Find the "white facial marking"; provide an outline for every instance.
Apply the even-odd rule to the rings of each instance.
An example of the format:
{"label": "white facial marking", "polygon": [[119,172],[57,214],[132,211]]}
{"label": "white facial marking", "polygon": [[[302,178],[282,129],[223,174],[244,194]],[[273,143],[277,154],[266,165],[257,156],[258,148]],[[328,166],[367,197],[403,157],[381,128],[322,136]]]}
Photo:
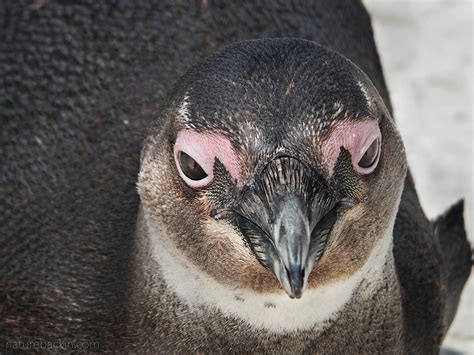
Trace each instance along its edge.
{"label": "white facial marking", "polygon": [[368,106],[371,107],[372,105],[373,98],[372,98],[364,84],[360,81],[357,82],[357,83],[363,94],[365,99]]}
{"label": "white facial marking", "polygon": [[[392,243],[393,220],[384,236],[377,242],[364,266],[349,278],[314,289],[306,290],[301,299],[290,299],[283,290],[279,293],[261,294],[249,290],[225,287],[196,267],[172,245],[166,236],[163,227],[158,227],[151,223],[146,223],[151,245],[151,255],[158,264],[165,282],[172,291],[185,303],[190,307],[201,306],[218,309],[223,315],[239,319],[258,329],[263,329],[277,333],[284,333],[290,331],[303,330],[315,327],[318,331],[324,329],[326,321],[337,316],[343,307],[350,299],[355,289],[363,279],[371,278],[371,287],[376,287],[377,281],[382,275],[384,265],[392,253]],[[149,220],[145,213],[145,221]]]}
{"label": "white facial marking", "polygon": [[333,107],[335,111],[333,115],[332,114],[332,119],[338,119],[343,111],[344,111],[344,106],[342,102],[338,101],[336,101],[333,106]]}
{"label": "white facial marking", "polygon": [[189,96],[186,94],[177,112],[178,118],[185,126],[185,127],[190,129],[195,128],[191,121],[190,117],[189,106]]}

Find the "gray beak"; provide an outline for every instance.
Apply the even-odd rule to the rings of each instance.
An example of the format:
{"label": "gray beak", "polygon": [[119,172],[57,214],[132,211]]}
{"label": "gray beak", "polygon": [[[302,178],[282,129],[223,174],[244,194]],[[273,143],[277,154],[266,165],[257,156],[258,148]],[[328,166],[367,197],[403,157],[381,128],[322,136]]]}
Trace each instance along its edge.
{"label": "gray beak", "polygon": [[295,196],[289,196],[281,199],[277,204],[276,218],[273,227],[272,239],[273,239],[276,253],[279,257],[271,263],[271,267],[274,273],[287,293],[291,298],[300,298],[305,287],[313,265],[310,258],[308,258],[311,240],[311,232],[310,223],[303,203],[299,197]]}
{"label": "gray beak", "polygon": [[290,298],[300,298],[307,284],[309,276],[314,266],[320,259],[325,249],[330,232],[337,218],[338,212],[336,206],[337,199],[328,190],[319,174],[297,159],[289,157],[281,157],[270,162],[256,180],[245,187],[240,200],[236,206],[226,210],[231,212],[220,218],[232,218],[235,225],[239,228],[256,257],[261,264],[272,271]]}

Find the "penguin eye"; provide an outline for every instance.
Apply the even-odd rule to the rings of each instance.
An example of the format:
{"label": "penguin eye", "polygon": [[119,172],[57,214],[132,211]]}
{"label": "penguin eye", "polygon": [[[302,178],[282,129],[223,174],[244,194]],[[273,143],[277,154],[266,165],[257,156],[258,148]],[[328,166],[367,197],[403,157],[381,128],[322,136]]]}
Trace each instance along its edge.
{"label": "penguin eye", "polygon": [[222,163],[233,179],[237,180],[239,176],[239,166],[231,143],[227,137],[214,133],[202,133],[191,130],[185,129],[178,132],[173,149],[173,154],[176,167],[180,176],[187,185],[192,188],[201,190],[210,186],[214,179],[214,168],[216,161]]}
{"label": "penguin eye", "polygon": [[366,175],[372,173],[376,167],[380,158],[382,146],[382,137],[378,121],[371,119],[360,121],[350,121],[341,123],[336,125],[323,143],[322,152],[327,162],[330,174],[333,174],[337,160],[341,151],[341,147],[345,148],[350,154],[353,168],[356,173]]}
{"label": "penguin eye", "polygon": [[197,181],[205,179],[208,175],[198,163],[190,156],[182,151],[178,151],[178,158],[181,170],[186,177],[193,181]]}
{"label": "penguin eye", "polygon": [[361,158],[358,163],[358,166],[364,169],[367,169],[373,166],[377,160],[379,152],[380,143],[380,139],[376,138],[372,143],[366,151]]}

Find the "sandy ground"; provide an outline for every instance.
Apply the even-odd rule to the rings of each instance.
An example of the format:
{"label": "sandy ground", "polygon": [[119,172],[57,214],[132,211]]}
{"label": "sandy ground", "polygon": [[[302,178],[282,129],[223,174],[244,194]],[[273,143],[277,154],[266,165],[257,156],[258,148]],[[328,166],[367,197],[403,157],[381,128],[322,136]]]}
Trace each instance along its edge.
{"label": "sandy ground", "polygon": [[[372,18],[375,35],[395,113],[406,147],[408,159],[425,212],[432,219],[460,198],[466,199],[465,212],[466,227],[471,244],[474,244],[473,164],[472,73],[472,31],[473,3],[467,0],[447,1],[436,0],[422,1],[364,0]],[[449,354],[474,354],[474,276],[471,277],[462,296],[461,305],[444,344],[444,353]]]}

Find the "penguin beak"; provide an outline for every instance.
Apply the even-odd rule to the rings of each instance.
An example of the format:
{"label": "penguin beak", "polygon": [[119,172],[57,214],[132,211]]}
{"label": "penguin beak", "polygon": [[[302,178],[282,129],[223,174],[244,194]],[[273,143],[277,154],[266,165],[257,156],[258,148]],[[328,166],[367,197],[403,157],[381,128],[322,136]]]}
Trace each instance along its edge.
{"label": "penguin beak", "polygon": [[314,266],[320,259],[325,249],[331,229],[336,220],[340,205],[330,199],[322,192],[316,196],[313,205],[308,207],[303,198],[297,195],[288,195],[274,200],[274,204],[271,208],[276,217],[270,227],[272,231],[271,237],[272,241],[267,249],[266,266],[271,269],[290,298],[301,298],[303,291],[306,287],[309,276]]}
{"label": "penguin beak", "polygon": [[276,254],[276,258],[270,263],[270,267],[289,296],[291,298],[300,298],[308,279],[309,274],[313,266],[312,258],[309,258],[311,239],[311,231],[309,218],[301,198],[293,195],[281,198],[274,207],[276,214],[272,236]]}
{"label": "penguin beak", "polygon": [[270,162],[259,176],[243,190],[240,200],[233,207],[220,210],[213,214],[215,218],[229,218],[239,228],[247,243],[261,264],[273,272],[290,298],[300,298],[307,284],[309,276],[314,266],[320,259],[325,249],[329,235],[340,211],[340,205],[332,193],[330,194],[318,174],[296,159],[289,157],[283,157]]}
{"label": "penguin beak", "polygon": [[[233,210],[230,217],[235,225],[239,227],[258,261],[265,267],[272,271],[290,298],[300,298],[307,284],[310,273],[323,254],[328,240],[329,235],[341,209],[341,205],[327,195],[324,191],[319,191],[309,205],[304,196],[293,193],[275,196],[262,205],[261,200],[250,199],[245,210]],[[221,218],[228,213],[222,212],[216,217]]]}

